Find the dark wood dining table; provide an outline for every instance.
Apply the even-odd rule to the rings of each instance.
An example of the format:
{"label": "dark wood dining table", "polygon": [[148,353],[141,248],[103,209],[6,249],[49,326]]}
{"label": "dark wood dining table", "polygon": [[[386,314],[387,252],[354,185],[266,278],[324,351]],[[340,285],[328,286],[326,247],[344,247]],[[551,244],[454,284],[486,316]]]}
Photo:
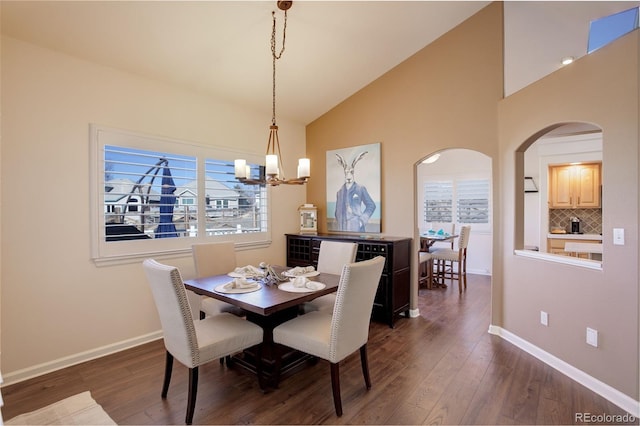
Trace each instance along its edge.
{"label": "dark wood dining table", "polygon": [[[313,357],[277,344],[273,340],[273,329],[284,322],[297,316],[301,311],[301,305],[316,298],[336,291],[340,280],[340,275],[322,273],[308,279],[325,284],[324,289],[307,292],[292,292],[279,289],[277,283],[268,284],[262,282],[260,290],[244,293],[224,293],[214,290],[219,286],[234,280],[227,274],[197,278],[184,281],[186,289],[190,290],[197,294],[206,296],[229,303],[243,309],[247,313],[246,318],[262,327],[264,331],[262,347],[250,348],[232,358],[233,364],[238,364],[245,369],[257,375],[258,355],[261,359],[261,369],[265,385],[277,387],[279,378],[284,378],[303,368],[307,363],[315,361]],[[273,266],[274,270],[279,274],[290,268]]]}

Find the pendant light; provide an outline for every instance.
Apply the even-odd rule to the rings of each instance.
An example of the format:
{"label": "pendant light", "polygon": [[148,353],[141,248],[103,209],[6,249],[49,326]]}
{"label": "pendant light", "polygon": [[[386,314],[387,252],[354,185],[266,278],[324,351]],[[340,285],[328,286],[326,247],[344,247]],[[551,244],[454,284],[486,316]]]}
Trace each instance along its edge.
{"label": "pendant light", "polygon": [[285,48],[287,15],[287,11],[292,5],[293,1],[278,1],[277,5],[279,9],[284,11],[284,20],[282,46],[280,52],[276,55],[276,22],[275,11],[272,12],[273,23],[271,37],[272,67],[272,123],[270,128],[265,161],[265,175],[257,179],[252,179],[250,175],[250,169],[245,159],[236,159],[234,165],[235,176],[242,184],[263,185],[276,186],[282,184],[294,184],[298,185],[305,184],[310,176],[310,160],[307,158],[301,158],[298,163],[297,178],[291,179],[286,179],[284,171],[276,121],[276,61],[281,58]]}

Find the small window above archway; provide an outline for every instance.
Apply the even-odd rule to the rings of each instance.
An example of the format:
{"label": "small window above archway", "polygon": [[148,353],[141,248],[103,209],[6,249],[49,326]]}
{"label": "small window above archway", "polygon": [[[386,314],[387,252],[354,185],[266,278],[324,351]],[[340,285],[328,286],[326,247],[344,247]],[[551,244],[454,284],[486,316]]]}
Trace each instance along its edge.
{"label": "small window above archway", "polygon": [[588,48],[587,52],[590,53],[610,43],[637,28],[639,24],[639,16],[640,8],[636,7],[592,21],[590,25],[588,44]]}

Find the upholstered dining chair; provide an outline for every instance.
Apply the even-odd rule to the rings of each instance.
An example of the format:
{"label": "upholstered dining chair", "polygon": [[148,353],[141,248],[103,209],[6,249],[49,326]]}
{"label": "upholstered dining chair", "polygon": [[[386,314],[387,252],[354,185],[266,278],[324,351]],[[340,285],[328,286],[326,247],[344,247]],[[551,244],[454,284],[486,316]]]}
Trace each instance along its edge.
{"label": "upholstered dining chair", "polygon": [[[165,373],[161,397],[166,398],[170,382],[174,357],[189,369],[189,382],[186,423],[191,424],[193,419],[197,390],[199,366],[216,359],[222,358],[256,345],[261,344],[263,339],[263,331],[261,327],[246,320],[228,313],[223,313],[201,320],[194,321],[182,278],[177,268],[159,263],[152,259],[147,259],[142,264],[153,295],[161,323],[166,351]],[[257,376],[261,378],[261,370]]]}
{"label": "upholstered dining chair", "polygon": [[444,282],[448,277],[452,284],[454,280],[458,280],[459,293],[462,293],[462,287],[466,290],[467,286],[466,268],[467,250],[470,234],[471,226],[465,225],[460,228],[460,233],[458,239],[458,246],[457,250],[446,248],[435,249],[430,252],[431,257],[436,264],[438,278]]}
{"label": "upholstered dining chair", "polygon": [[[237,265],[234,242],[216,242],[212,243],[201,243],[192,245],[192,254],[197,277],[201,277],[224,274],[234,270]],[[227,312],[235,315],[242,316],[246,314],[243,310],[233,305],[205,296],[201,296],[200,301],[200,319],[202,319],[207,315],[216,315],[223,312]]]}
{"label": "upholstered dining chair", "polygon": [[[337,275],[341,274],[344,265],[355,262],[357,251],[358,243],[325,240],[321,241],[316,271],[323,273],[329,273]],[[308,312],[316,310],[333,310],[336,298],[335,292],[318,298],[304,304],[304,311]]]}
{"label": "upholstered dining chair", "polygon": [[371,388],[367,356],[367,347],[370,319],[374,300],[386,258],[379,256],[369,260],[348,264],[343,267],[337,293],[335,305],[333,312],[327,310],[311,312],[288,321],[274,328],[273,333],[273,342],[293,348],[325,360],[329,361],[334,404],[336,415],[341,416],[343,412],[340,392],[339,363],[357,350],[359,350],[364,378],[367,389]]}
{"label": "upholstered dining chair", "polygon": [[419,287],[425,287],[429,289],[432,288],[433,280],[433,259],[430,252],[421,249],[418,254],[419,254]]}

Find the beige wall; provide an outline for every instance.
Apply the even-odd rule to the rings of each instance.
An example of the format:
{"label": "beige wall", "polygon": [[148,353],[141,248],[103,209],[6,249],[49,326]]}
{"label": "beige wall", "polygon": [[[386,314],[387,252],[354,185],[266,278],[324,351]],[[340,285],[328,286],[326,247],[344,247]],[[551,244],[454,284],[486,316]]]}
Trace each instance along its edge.
{"label": "beige wall", "polygon": [[[89,123],[193,142],[231,148],[260,155],[264,153],[270,119],[269,112],[257,113],[225,104],[209,98],[127,74],[9,38],[2,38],[2,125],[1,188],[2,220],[1,323],[2,373],[9,382],[16,373],[27,374],[110,350],[119,345],[139,341],[160,329],[154,305],[139,263],[98,267],[90,260],[89,207]],[[284,233],[297,230],[297,208],[305,200],[305,189],[300,187],[282,187],[273,190],[273,244],[268,249],[237,252],[239,262],[266,261],[281,264],[285,260]],[[280,121],[280,132],[287,169],[295,171],[296,159],[304,155],[304,125]],[[180,267],[185,278],[193,276],[192,258],[188,255],[165,260]]]}
{"label": "beige wall", "polygon": [[[307,153],[313,165],[313,178],[307,187],[307,202],[319,205],[319,229],[326,232],[326,151],[377,142],[381,142],[382,204],[382,234],[415,238],[417,232],[414,190],[415,164],[431,153],[449,148],[465,148],[479,151],[493,159],[497,159],[497,102],[502,96],[502,8],[500,4],[492,4],[453,30],[434,42],[315,121],[307,126]],[[417,295],[417,275],[414,258],[413,293]],[[415,298],[410,305],[416,310]]]}
{"label": "beige wall", "polygon": [[[639,329],[638,324],[639,276],[638,272],[639,110],[639,35],[636,31],[520,91],[500,103],[501,203],[498,222],[502,224],[502,235],[495,258],[502,259],[502,279],[494,281],[494,292],[503,296],[493,300],[493,324],[501,327],[638,401],[638,349]],[[516,151],[537,138],[535,134],[552,125],[575,121],[589,122],[603,128],[603,271],[585,269],[515,256],[514,250],[523,239],[522,200],[515,193],[521,194],[522,190],[515,187],[516,165]],[[600,345],[597,349],[585,344],[586,327],[598,329]],[[613,246],[612,241],[612,228],[625,228],[625,246]],[[539,310],[549,312],[549,328],[539,325]]]}
{"label": "beige wall", "polygon": [[[494,203],[492,295],[492,326],[510,333],[549,356],[578,369],[622,395],[623,402],[638,400],[638,53],[637,32],[502,100],[502,12],[500,4],[494,3],[307,126],[307,152],[314,166],[314,178],[308,187],[307,201],[320,206],[320,228],[325,231],[325,151],[375,142],[382,143],[382,229],[384,234],[415,237],[414,164],[433,152],[449,148],[465,148],[479,151],[492,158]],[[514,256],[515,243],[523,240],[522,224],[514,220],[517,209],[523,210],[523,198],[515,198],[516,150],[531,137],[535,140],[542,129],[555,123],[585,121],[602,127],[604,131],[603,222],[605,254],[603,271],[597,271]],[[586,326],[599,330],[600,348],[587,347],[585,339]],[[613,227],[625,227],[626,246],[612,246],[611,231]],[[415,268],[412,281],[412,309],[416,308],[417,282]],[[549,312],[549,328],[539,325],[540,309]]]}

